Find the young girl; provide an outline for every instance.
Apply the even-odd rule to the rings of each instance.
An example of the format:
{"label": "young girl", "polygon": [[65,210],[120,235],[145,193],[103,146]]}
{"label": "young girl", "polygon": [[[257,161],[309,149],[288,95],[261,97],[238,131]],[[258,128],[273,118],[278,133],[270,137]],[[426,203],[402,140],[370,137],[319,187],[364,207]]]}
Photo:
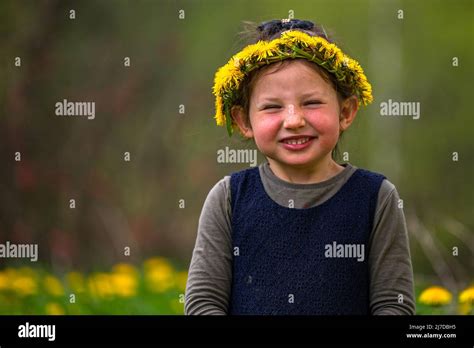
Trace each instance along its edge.
{"label": "young girl", "polygon": [[236,129],[246,138],[251,138],[268,161],[257,167],[237,172],[223,178],[211,190],[204,204],[200,218],[196,243],[190,266],[185,299],[185,314],[318,315],[414,314],[413,277],[404,213],[398,206],[399,196],[394,186],[383,175],[358,168],[348,163],[340,164],[333,159],[338,139],[354,120],[360,103],[366,105],[372,101],[371,87],[358,63],[343,53],[327,36],[324,30],[311,22],[293,19],[268,21],[257,27],[257,41],[235,55],[216,73],[214,91],[216,98],[216,120],[218,125],[225,125],[230,136]]}

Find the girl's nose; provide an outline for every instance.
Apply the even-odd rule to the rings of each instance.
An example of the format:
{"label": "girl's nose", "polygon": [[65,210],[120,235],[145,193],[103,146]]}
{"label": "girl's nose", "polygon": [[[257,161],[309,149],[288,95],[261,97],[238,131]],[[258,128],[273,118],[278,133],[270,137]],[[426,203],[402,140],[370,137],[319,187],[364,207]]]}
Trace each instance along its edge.
{"label": "girl's nose", "polygon": [[285,118],[284,117],[284,122],[283,126],[286,128],[294,129],[295,128],[300,128],[305,126],[305,119],[301,112],[295,108],[293,104],[289,104],[288,111]]}

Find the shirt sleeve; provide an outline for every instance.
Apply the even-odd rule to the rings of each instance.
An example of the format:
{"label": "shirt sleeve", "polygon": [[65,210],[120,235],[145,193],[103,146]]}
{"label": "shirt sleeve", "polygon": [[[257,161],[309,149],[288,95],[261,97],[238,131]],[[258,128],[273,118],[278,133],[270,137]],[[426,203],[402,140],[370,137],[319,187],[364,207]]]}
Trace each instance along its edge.
{"label": "shirt sleeve", "polygon": [[372,315],[415,315],[415,308],[413,274],[406,223],[403,209],[399,203],[399,195],[394,185],[387,180],[384,180],[379,191],[377,206],[374,218],[374,225],[370,239],[369,261],[370,283],[370,307]]}
{"label": "shirt sleeve", "polygon": [[227,315],[232,280],[232,249],[230,215],[228,200],[230,196],[228,182],[231,178],[227,175],[215,185],[209,193],[203,206],[199,220],[197,236],[189,269],[185,295],[185,315]]}

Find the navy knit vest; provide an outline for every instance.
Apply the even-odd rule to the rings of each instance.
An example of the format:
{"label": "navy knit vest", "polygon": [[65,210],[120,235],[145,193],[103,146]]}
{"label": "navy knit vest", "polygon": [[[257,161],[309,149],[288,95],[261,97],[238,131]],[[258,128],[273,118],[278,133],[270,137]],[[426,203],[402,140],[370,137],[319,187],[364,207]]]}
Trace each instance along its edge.
{"label": "navy knit vest", "polygon": [[[368,243],[373,224],[374,213],[380,186],[385,176],[361,169],[356,170],[336,194],[318,206],[305,209],[287,208],[276,203],[266,193],[261,180],[258,167],[231,174],[232,237],[233,251],[233,279],[228,314],[271,315],[332,315],[369,314]],[[342,258],[327,253],[328,245],[333,246],[338,245],[364,245],[364,254],[363,261],[358,261],[357,257],[352,257],[346,252]]]}

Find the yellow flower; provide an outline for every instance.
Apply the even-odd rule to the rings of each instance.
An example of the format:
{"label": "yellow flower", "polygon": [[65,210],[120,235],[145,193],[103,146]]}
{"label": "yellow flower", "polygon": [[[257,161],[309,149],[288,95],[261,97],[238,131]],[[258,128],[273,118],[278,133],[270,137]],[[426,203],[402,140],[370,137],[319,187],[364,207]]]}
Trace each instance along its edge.
{"label": "yellow flower", "polygon": [[291,43],[300,43],[304,46],[307,47],[313,43],[314,42],[311,38],[311,36],[305,33],[298,30],[291,30],[283,33],[282,32],[281,38]]}
{"label": "yellow flower", "polygon": [[18,275],[13,279],[12,280],[11,285],[11,289],[16,292],[21,296],[27,296],[35,294],[37,291],[37,284],[34,278],[30,276],[22,275]]}
{"label": "yellow flower", "polygon": [[240,81],[244,78],[244,74],[240,70],[239,68],[235,66],[234,61],[228,63],[219,69],[216,73],[214,80],[214,84],[213,91],[214,95],[219,95],[223,90],[228,89],[233,87],[238,88]]}
{"label": "yellow flower", "polygon": [[339,50],[341,49],[337,49],[335,52],[334,56],[335,58],[334,65],[335,63],[335,67],[338,71],[342,65],[344,57],[343,53]]}
{"label": "yellow flower", "polygon": [[467,315],[471,314],[471,312],[473,308],[469,303],[459,303],[458,306],[458,313],[462,315]]}
{"label": "yellow flower", "polygon": [[472,286],[461,292],[461,293],[459,296],[459,302],[463,304],[465,303],[469,304],[474,305],[474,286]]}
{"label": "yellow flower", "polygon": [[47,275],[44,279],[43,281],[45,290],[50,294],[54,296],[60,296],[64,295],[64,290],[62,284],[56,277],[49,275]]}
{"label": "yellow flower", "polygon": [[474,285],[473,285],[462,291],[459,295],[459,300],[458,309],[459,313],[465,315],[474,314]]}
{"label": "yellow flower", "polygon": [[104,299],[112,297],[114,294],[113,283],[110,275],[106,273],[95,273],[89,277],[88,282],[88,287],[90,292],[93,297],[104,298]]}
{"label": "yellow flower", "polygon": [[51,315],[64,315],[65,313],[64,309],[58,303],[54,302],[51,302],[46,304],[45,309],[46,314]]}
{"label": "yellow flower", "polygon": [[277,54],[278,50],[278,46],[280,42],[276,40],[272,40],[274,41],[266,42],[262,43],[258,48],[255,53],[257,57],[257,61],[260,61],[273,56]]}
{"label": "yellow flower", "polygon": [[437,286],[433,286],[424,290],[419,297],[419,301],[423,304],[433,306],[439,306],[446,305],[450,303],[452,299],[452,294],[447,290],[441,287]]}
{"label": "yellow flower", "polygon": [[219,96],[217,96],[215,102],[215,107],[216,113],[215,117],[217,125],[222,126],[225,124],[226,116],[224,115],[222,111],[223,105],[222,98]]}
{"label": "yellow flower", "polygon": [[249,61],[255,54],[255,53],[259,51],[264,43],[263,41],[258,41],[257,43],[246,46],[243,50],[235,55],[234,54],[234,59],[238,60],[240,62],[245,63]]}
{"label": "yellow flower", "polygon": [[144,262],[145,273],[145,277],[149,288],[153,291],[159,292],[163,292],[169,289],[174,286],[173,272],[174,272],[173,268],[169,262],[163,258],[158,257],[152,258]]}
{"label": "yellow flower", "polygon": [[138,279],[139,273],[137,269],[132,265],[125,263],[119,263],[113,267],[111,277],[112,285],[113,283],[114,292],[117,296],[124,297],[131,297],[136,295],[138,284]]}
{"label": "yellow flower", "polygon": [[129,274],[135,276],[133,277],[137,277],[139,272],[138,271],[135,266],[132,265],[127,263],[117,263],[112,269],[112,270],[114,273],[125,274]]}
{"label": "yellow flower", "polygon": [[85,290],[85,283],[84,278],[82,274],[78,272],[69,272],[66,276],[68,286],[75,292],[80,293],[84,292]]}
{"label": "yellow flower", "polygon": [[116,273],[111,276],[111,281],[113,285],[113,290],[116,295],[120,297],[132,297],[136,295],[138,282],[136,276],[131,273]]}
{"label": "yellow flower", "polygon": [[7,290],[9,287],[9,278],[7,273],[2,271],[1,273],[0,271],[0,291],[3,290]]}

